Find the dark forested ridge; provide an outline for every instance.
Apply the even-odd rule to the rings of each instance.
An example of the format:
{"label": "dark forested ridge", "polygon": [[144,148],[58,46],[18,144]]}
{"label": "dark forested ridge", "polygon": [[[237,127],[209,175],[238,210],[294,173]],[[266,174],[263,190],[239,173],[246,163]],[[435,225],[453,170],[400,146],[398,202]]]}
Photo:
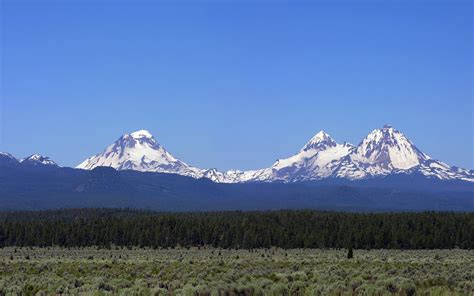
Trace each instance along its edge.
{"label": "dark forested ridge", "polygon": [[25,166],[11,167],[3,166],[0,161],[0,210],[44,210],[66,208],[120,208],[151,209],[159,211],[203,211],[309,209],[336,211],[378,212],[395,211],[474,211],[473,195],[474,184],[470,182],[445,181],[416,176],[397,176],[359,181],[351,181],[336,179],[304,183],[249,183],[229,184],[215,183],[206,178],[198,179],[171,174],[129,171],[119,171],[106,167],[98,167],[91,171],[68,168],[35,167]]}
{"label": "dark forested ridge", "polygon": [[188,246],[209,246],[225,248],[266,248],[270,247],[293,248],[344,248],[350,246],[357,249],[364,248],[389,248],[412,249],[435,248],[459,248],[472,249],[474,245],[474,213],[431,212],[411,213],[359,213],[325,212],[307,210],[291,211],[218,212],[162,213],[134,210],[86,209],[33,212],[0,212],[0,245],[5,246],[63,246],[68,247],[97,245],[102,247],[119,246],[165,247]]}

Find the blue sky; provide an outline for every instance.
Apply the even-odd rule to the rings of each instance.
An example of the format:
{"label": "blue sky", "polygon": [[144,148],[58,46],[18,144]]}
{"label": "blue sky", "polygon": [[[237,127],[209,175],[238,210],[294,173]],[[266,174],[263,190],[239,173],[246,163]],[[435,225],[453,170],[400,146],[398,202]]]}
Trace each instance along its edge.
{"label": "blue sky", "polygon": [[324,130],[339,142],[348,141],[356,145],[373,129],[389,123],[403,132],[423,151],[433,157],[461,167],[473,168],[473,33],[471,1],[250,1],[198,1],[162,2],[93,1],[7,1],[2,1],[0,149],[21,157],[37,152],[49,156],[63,165],[76,165],[86,158],[101,151],[121,135],[140,129],[149,129],[161,144],[177,157],[195,166],[204,167],[252,169],[268,166],[277,158],[288,156],[297,151],[319,130]]}

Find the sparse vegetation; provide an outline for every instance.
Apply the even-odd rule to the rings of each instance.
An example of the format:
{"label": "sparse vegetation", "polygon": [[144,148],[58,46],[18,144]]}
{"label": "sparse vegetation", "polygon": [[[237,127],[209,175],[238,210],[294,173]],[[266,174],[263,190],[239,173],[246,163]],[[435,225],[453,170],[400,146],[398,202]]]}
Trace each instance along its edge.
{"label": "sparse vegetation", "polygon": [[227,295],[404,295],[474,295],[473,213],[393,213],[365,214],[307,211],[181,213],[160,213],[144,211],[93,209],[37,212],[0,212],[0,295]]}
{"label": "sparse vegetation", "polygon": [[207,248],[176,248],[172,249],[124,248],[114,246],[110,249],[86,248],[18,248],[16,254],[12,247],[0,249],[0,295],[51,295],[55,294],[118,295],[416,295],[472,295],[474,291],[474,250],[355,250],[353,259],[347,259],[347,250],[294,249],[286,250],[273,248],[269,249],[235,250]]}

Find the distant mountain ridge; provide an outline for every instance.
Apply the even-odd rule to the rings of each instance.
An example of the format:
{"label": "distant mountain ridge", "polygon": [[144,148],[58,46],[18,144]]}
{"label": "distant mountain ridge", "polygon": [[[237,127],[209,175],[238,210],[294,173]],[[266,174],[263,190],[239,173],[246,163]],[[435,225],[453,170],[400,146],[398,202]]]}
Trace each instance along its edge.
{"label": "distant mountain ridge", "polygon": [[60,167],[59,165],[48,157],[37,154],[33,154],[25,158],[18,160],[13,155],[4,152],[0,152],[0,166],[13,166],[18,165],[27,166],[31,166],[54,167]]}
{"label": "distant mountain ridge", "polygon": [[[160,172],[143,172],[124,168],[129,165],[136,165],[131,161],[125,161],[120,171],[108,166],[98,166],[92,169],[77,169],[59,166],[49,161],[47,157],[37,155],[20,161],[8,153],[0,153],[0,210],[10,210],[27,209],[31,210],[79,207],[107,207],[152,209],[164,211],[260,210],[310,208],[350,211],[422,211],[426,210],[473,211],[474,207],[472,196],[474,182],[429,178],[417,171],[409,173],[394,173],[379,177],[367,177],[358,179],[336,178],[331,175],[337,168],[340,162],[339,154],[351,155],[355,148],[348,144],[326,144],[332,142],[325,137],[316,137],[315,142],[306,146],[288,160],[278,160],[272,168],[250,172],[240,172],[236,171],[223,173],[214,169],[201,171],[202,177],[180,175],[176,173]],[[218,183],[210,180],[218,178],[228,178],[239,182]],[[298,178],[296,182],[278,181],[289,177]],[[142,163],[155,165],[160,169],[164,168],[153,162],[147,160]],[[116,153],[108,153],[111,160],[121,155]],[[240,181],[243,177],[262,181]],[[430,160],[426,160],[427,164],[431,164]],[[384,168],[388,165],[380,164]]]}
{"label": "distant mountain ridge", "polygon": [[120,170],[135,170],[145,172],[155,172],[172,173],[195,178],[207,178],[220,183],[271,182],[285,182],[289,183],[321,180],[331,178],[339,178],[351,180],[361,180],[400,174],[414,175],[420,175],[441,180],[458,180],[470,182],[474,182],[474,171],[455,167],[434,159],[422,152],[403,134],[391,126],[387,125],[380,129],[375,129],[356,146],[348,143],[339,144],[324,131],[320,131],[304,145],[302,149],[292,156],[283,159],[279,159],[270,167],[262,169],[246,171],[232,170],[225,172],[221,172],[215,169],[203,169],[191,166],[175,157],[159,144],[149,131],[143,130],[124,135],[102,152],[89,158],[76,167],[82,169],[92,169],[99,166],[108,166]]}
{"label": "distant mountain ridge", "polygon": [[[257,170],[244,171],[234,170],[223,172],[213,169],[203,169],[192,166],[174,156],[161,145],[149,131],[141,130],[128,134],[123,135],[103,151],[87,159],[75,168],[90,170],[99,167],[111,167],[117,170],[132,170],[144,172],[170,173],[195,178],[206,178],[218,183],[278,182],[289,183],[306,182],[339,179],[354,181],[401,175],[416,176],[422,176],[429,179],[474,182],[474,171],[455,167],[434,159],[421,151],[402,133],[391,126],[386,125],[382,128],[373,130],[357,146],[347,143],[339,144],[324,131],[320,131],[314,136],[295,154],[286,158],[279,159],[270,167]],[[0,153],[0,163],[12,165],[16,163],[31,166],[59,167],[59,165],[47,157],[35,154],[20,160],[7,153]]]}
{"label": "distant mountain ridge", "polygon": [[298,182],[292,183],[270,182],[218,183],[205,178],[194,178],[168,173],[142,172],[131,170],[118,170],[108,167],[99,167],[89,170],[50,166],[35,166],[23,165],[19,162],[10,165],[0,161],[0,210],[30,210],[93,207],[150,209],[162,211],[201,211],[246,210],[307,209],[356,211],[474,211],[474,204],[472,198],[474,183],[453,180],[447,181],[406,174],[380,178],[351,181],[344,179],[326,179],[315,182]]}

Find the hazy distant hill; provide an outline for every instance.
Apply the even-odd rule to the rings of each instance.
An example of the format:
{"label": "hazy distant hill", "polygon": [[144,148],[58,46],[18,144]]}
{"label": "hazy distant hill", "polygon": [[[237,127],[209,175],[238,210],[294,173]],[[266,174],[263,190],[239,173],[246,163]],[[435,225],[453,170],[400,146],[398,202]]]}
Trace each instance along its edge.
{"label": "hazy distant hill", "polygon": [[131,171],[131,170],[118,171],[107,167],[99,167],[92,170],[82,170],[48,165],[32,166],[14,162],[9,158],[0,165],[0,210],[13,209],[43,209],[81,207],[118,207],[145,208],[167,211],[222,210],[275,209],[309,208],[363,211],[404,210],[438,210],[473,211],[473,184],[467,182],[434,180],[412,175],[366,180],[356,182],[339,179],[333,179],[312,183],[243,183],[225,184],[217,183],[205,178],[198,179],[173,174]]}

